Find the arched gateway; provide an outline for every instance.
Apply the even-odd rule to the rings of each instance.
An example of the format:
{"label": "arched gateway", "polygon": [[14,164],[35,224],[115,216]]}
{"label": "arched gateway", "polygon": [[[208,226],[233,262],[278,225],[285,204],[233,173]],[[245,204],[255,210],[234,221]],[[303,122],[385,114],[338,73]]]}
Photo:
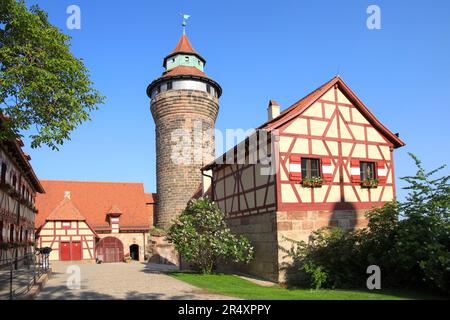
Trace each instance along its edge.
{"label": "arched gateway", "polygon": [[105,263],[122,262],[124,261],[124,250],[122,242],[118,238],[112,237],[106,237],[101,239],[97,245],[97,257]]}

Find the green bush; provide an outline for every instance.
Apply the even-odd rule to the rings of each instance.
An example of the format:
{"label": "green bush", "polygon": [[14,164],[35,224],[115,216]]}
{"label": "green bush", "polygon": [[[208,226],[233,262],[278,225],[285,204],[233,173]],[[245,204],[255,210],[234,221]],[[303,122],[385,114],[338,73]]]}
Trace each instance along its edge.
{"label": "green bush", "polygon": [[427,173],[422,167],[420,161],[411,154],[418,168],[416,175],[402,178],[408,185],[409,194],[403,204],[394,201],[379,208],[373,208],[366,213],[369,227],[359,230],[345,231],[338,228],[324,228],[316,231],[312,234],[308,243],[292,241],[292,247],[286,253],[294,262],[287,267],[288,283],[294,285],[304,285],[315,288],[326,287],[330,288],[363,287],[367,278],[366,270],[369,265],[378,265],[382,272],[382,282],[384,287],[407,287],[419,289],[423,288],[437,290],[450,293],[450,197],[449,176],[432,178],[442,167]]}
{"label": "green bush", "polygon": [[167,239],[174,244],[177,250],[187,262],[191,263],[194,268],[204,273],[211,273],[214,269],[218,258],[224,261],[249,263],[253,257],[253,248],[245,237],[232,234],[226,223],[224,214],[220,209],[217,204],[206,198],[190,201],[186,208],[170,228],[167,235]]}

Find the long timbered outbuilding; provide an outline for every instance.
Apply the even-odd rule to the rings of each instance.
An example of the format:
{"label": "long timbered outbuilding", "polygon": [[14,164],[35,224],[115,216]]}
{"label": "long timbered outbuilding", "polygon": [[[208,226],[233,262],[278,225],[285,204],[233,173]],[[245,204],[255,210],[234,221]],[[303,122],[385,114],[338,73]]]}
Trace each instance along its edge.
{"label": "long timbered outbuilding", "polygon": [[[45,192],[42,186],[36,175],[30,163],[31,157],[25,153],[22,149],[24,145],[21,139],[10,140],[1,140],[0,145],[0,213],[0,264],[6,264],[12,261],[20,261],[25,254],[33,252],[33,247],[35,238],[34,230],[35,216],[37,212],[35,204],[36,194]],[[0,126],[4,116],[0,116]]]}
{"label": "long timbered outbuilding", "polygon": [[286,263],[285,254],[280,247],[288,248],[291,244],[284,239],[307,240],[313,231],[326,226],[337,226],[347,229],[366,227],[367,223],[364,213],[368,209],[391,201],[395,196],[394,162],[393,150],[404,145],[398,136],[382,125],[339,76],[334,78],[279,114],[279,107],[275,101],[271,101],[269,107],[269,120],[244,141],[203,169],[205,177],[212,175],[211,196],[227,214],[228,223],[234,232],[247,235],[255,247],[255,260],[243,270],[275,281],[283,281],[285,276],[281,266]]}

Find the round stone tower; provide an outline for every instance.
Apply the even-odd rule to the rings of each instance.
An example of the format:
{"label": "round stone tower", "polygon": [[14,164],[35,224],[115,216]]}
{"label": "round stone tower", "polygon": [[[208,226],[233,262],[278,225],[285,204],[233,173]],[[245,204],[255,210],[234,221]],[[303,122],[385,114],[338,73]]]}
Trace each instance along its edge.
{"label": "round stone tower", "polygon": [[219,108],[219,98],[222,92],[221,86],[204,73],[205,59],[195,51],[184,32],[175,48],[169,55],[164,58],[163,66],[165,70],[161,76],[150,84],[147,89],[147,94],[151,99],[151,110],[156,126],[157,194],[158,198],[155,223],[158,228],[167,228],[186,206],[187,202],[202,191],[202,174],[200,170],[204,165],[214,160],[214,127]]}

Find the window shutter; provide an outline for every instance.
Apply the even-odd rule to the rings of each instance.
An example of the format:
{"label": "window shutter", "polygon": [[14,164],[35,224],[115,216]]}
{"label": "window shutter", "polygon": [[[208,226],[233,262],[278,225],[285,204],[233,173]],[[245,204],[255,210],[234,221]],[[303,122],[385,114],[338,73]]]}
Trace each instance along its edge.
{"label": "window shutter", "polygon": [[361,179],[360,174],[361,176],[360,167],[360,161],[356,159],[351,159],[350,166],[351,182],[354,183],[361,183]]}
{"label": "window shutter", "polygon": [[379,181],[379,183],[383,184],[386,183],[387,178],[387,174],[386,165],[384,161],[377,161],[377,177]]}
{"label": "window shutter", "polygon": [[332,181],[333,175],[332,159],[330,158],[322,158],[322,178],[326,181]]}
{"label": "window shutter", "polygon": [[291,155],[289,161],[290,159],[289,168],[289,178],[292,182],[293,181],[301,182],[302,178],[301,165],[301,157],[297,155]]}

